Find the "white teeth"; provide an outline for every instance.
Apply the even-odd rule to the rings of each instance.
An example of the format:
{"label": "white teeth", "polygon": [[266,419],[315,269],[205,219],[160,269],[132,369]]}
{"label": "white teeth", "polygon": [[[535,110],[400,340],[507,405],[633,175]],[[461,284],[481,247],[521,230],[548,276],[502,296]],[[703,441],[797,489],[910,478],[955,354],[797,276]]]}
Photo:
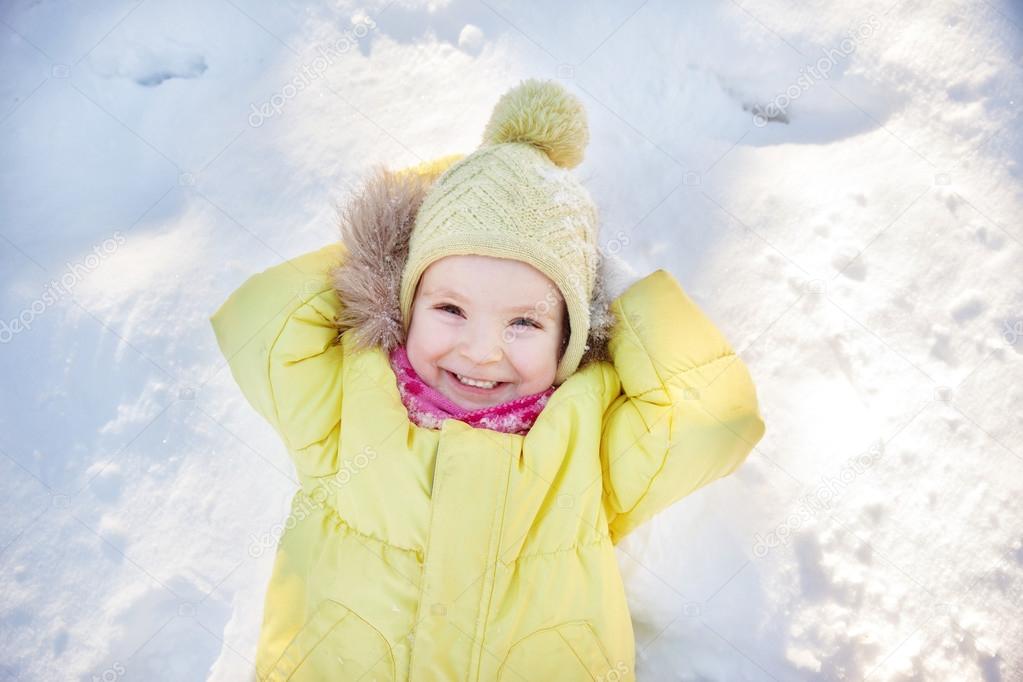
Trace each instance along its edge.
{"label": "white teeth", "polygon": [[461,376],[462,375],[455,374],[455,375],[461,383],[472,386],[487,389],[492,388],[497,385],[498,382],[492,381],[480,381]]}

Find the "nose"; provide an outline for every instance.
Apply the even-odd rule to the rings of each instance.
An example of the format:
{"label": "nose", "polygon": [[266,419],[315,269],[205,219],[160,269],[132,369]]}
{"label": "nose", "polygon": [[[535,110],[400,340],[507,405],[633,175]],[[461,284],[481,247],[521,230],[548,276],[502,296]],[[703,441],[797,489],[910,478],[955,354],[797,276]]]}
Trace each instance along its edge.
{"label": "nose", "polygon": [[496,333],[473,326],[463,335],[460,351],[474,366],[486,364],[499,361],[503,354],[503,347],[500,334]]}

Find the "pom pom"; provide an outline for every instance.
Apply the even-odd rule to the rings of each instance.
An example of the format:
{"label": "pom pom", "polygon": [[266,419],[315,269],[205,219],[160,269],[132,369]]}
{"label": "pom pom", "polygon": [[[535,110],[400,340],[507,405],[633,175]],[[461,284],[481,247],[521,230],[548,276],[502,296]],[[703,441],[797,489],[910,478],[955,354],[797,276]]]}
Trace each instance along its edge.
{"label": "pom pom", "polygon": [[589,137],[586,115],[581,101],[556,82],[529,79],[508,91],[498,101],[483,134],[483,145],[517,142],[529,143],[545,152],[555,165],[565,168],[573,168],[581,162]]}

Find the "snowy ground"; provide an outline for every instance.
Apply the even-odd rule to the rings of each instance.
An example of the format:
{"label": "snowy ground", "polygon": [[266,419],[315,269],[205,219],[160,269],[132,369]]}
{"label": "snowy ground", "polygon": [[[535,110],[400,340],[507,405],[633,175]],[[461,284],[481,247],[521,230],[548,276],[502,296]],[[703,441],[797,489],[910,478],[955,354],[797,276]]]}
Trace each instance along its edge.
{"label": "snowy ground", "polygon": [[620,253],[639,271],[668,267],[742,352],[758,386],[768,433],[738,473],[689,497],[628,538],[619,555],[634,613],[640,680],[1023,680],[1023,247],[1020,112],[1023,78],[1023,7],[1014,0],[839,2],[694,2],[518,3],[510,0],[309,4],[253,0],[69,4],[6,2],[0,12],[0,141],[5,159],[0,188],[0,477],[0,677],[5,680],[242,680],[250,667],[272,555],[258,540],[278,532],[296,483],[281,443],[244,402],[216,348],[207,317],[248,275],[336,238],[333,207],[372,163],[398,167],[454,151],[472,152],[497,96],[524,77],[561,78],[588,107],[593,138],[580,174],[601,206],[606,240],[628,241]]}

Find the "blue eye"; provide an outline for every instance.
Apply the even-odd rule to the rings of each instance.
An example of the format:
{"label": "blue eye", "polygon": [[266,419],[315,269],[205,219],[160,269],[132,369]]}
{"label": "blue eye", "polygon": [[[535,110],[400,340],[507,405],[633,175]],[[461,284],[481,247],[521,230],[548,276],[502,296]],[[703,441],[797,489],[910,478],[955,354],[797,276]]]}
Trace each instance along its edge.
{"label": "blue eye", "polygon": [[[460,316],[462,311],[459,307],[453,304],[443,304],[435,306],[435,309]],[[543,329],[540,325],[534,321],[527,318],[524,317],[518,318],[512,324],[516,326],[529,326],[539,329]]]}

